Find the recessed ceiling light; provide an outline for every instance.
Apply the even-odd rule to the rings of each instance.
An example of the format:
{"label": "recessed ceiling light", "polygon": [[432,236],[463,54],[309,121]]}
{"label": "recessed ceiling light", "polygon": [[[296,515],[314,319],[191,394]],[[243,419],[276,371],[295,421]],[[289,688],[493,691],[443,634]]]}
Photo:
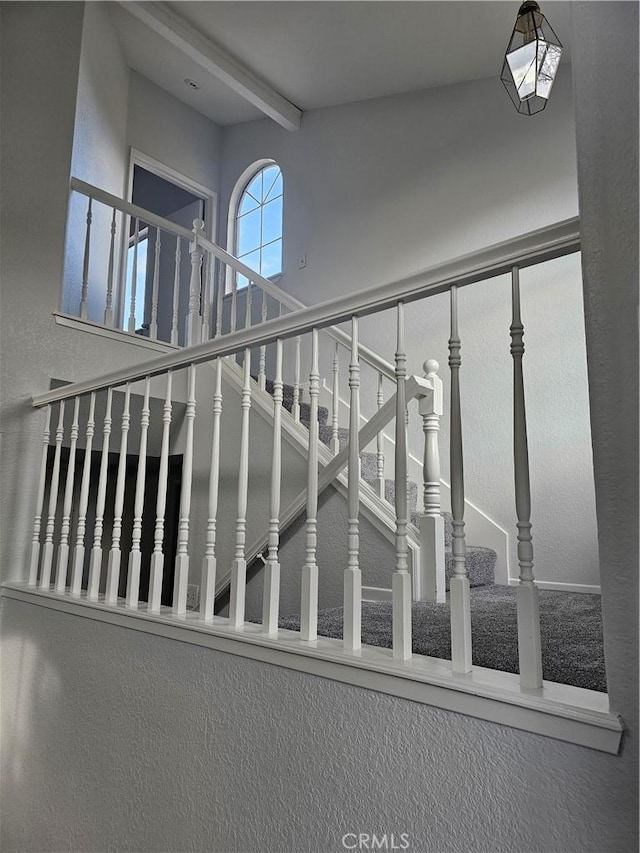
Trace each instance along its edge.
{"label": "recessed ceiling light", "polygon": [[184,81],[185,85],[190,88],[194,90],[198,90],[200,89],[200,85],[195,81],[189,78],[185,78]]}

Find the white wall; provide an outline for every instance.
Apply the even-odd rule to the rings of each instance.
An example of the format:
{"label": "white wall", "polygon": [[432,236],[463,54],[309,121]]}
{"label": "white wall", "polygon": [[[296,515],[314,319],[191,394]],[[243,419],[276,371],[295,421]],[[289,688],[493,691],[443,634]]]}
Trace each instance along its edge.
{"label": "white wall", "polygon": [[[75,382],[152,358],[156,353],[141,345],[110,340],[56,324],[52,315],[60,306],[70,176],[77,167],[78,176],[115,193],[122,193],[128,161],[127,142],[143,149],[154,137],[140,138],[134,123],[131,137],[124,135],[128,103],[127,74],[108,15],[108,4],[18,3],[2,5],[2,191],[0,195],[3,247],[0,271],[2,290],[2,488],[1,495],[2,559],[0,569],[2,578],[22,578],[30,546],[44,418],[43,411],[31,408],[31,396],[49,390],[51,378]],[[168,95],[147,104],[145,115],[149,126],[155,121],[153,109],[179,114],[186,137],[201,140],[203,158],[205,137],[215,143],[217,127],[185,107],[186,113],[171,105],[174,99]],[[175,147],[146,150],[198,181],[215,174],[219,166],[213,155],[202,168],[183,158]],[[73,257],[81,259],[85,226],[81,215],[80,231],[69,231]],[[93,227],[92,258],[100,255],[100,231]],[[102,229],[102,260],[109,231]],[[96,286],[104,299],[105,277]],[[187,143],[183,149],[195,156]],[[181,130],[173,129],[174,141]]]}
{"label": "white wall", "polygon": [[[129,73],[111,17],[108,2],[86,3],[83,25],[71,171],[74,176],[122,198],[125,189],[126,169],[126,125],[129,79]],[[80,306],[84,247],[83,235],[86,221],[87,199],[75,193],[71,196],[67,232],[68,236],[62,311],[76,315]],[[94,204],[92,214],[93,247],[90,257],[88,297],[88,318],[99,322],[103,321],[108,263],[111,210],[100,204]]]}
{"label": "white wall", "polygon": [[324,679],[12,601],[4,601],[2,624],[3,708],[4,713],[2,850],[151,851],[207,850],[228,853],[338,853],[347,832],[410,833],[411,851],[519,853],[629,853],[637,849],[637,794],[632,783],[638,767],[627,755],[613,756]]}
{"label": "white wall", "polygon": [[131,71],[127,125],[127,140],[128,144],[215,192],[220,190],[221,129],[216,124],[169,94],[135,71]]}
{"label": "white wall", "polygon": [[[496,78],[305,113],[302,130],[290,135],[266,120],[224,129],[223,199],[226,204],[237,177],[252,161],[269,156],[281,165],[284,178],[284,274],[280,285],[308,304],[390,281],[450,258],[577,214],[574,126],[570,68],[562,66],[547,110],[532,120],[517,114]],[[522,273],[526,385],[531,447],[536,576],[543,581],[597,588],[599,583],[579,258],[575,256]],[[460,295],[466,496],[511,535],[510,574],[517,578],[511,432],[511,358],[509,352],[510,296],[506,278],[467,288]],[[441,295],[407,309],[408,372],[421,373],[425,358],[437,357],[448,396],[448,298]],[[395,317],[391,312],[361,321],[361,339],[392,363],[395,349]],[[375,376],[365,368],[362,377],[363,410],[371,415],[375,409]],[[421,457],[421,426],[416,415],[411,425],[410,450]],[[444,479],[448,479],[447,403],[441,441]],[[324,348],[321,373],[330,382],[332,347]],[[344,353],[342,376],[345,398],[348,355]],[[297,271],[297,259],[306,253],[307,268]]]}
{"label": "white wall", "polygon": [[[625,762],[638,768],[638,522],[638,277],[638,5],[623,3],[578,3],[572,9],[575,38],[575,67],[576,129],[583,243],[583,268],[598,528],[602,579],[605,658],[612,707],[621,713],[629,726]],[[629,784],[635,794],[634,808],[637,822],[637,778]],[[615,64],[609,65],[610,57],[616,56]]]}

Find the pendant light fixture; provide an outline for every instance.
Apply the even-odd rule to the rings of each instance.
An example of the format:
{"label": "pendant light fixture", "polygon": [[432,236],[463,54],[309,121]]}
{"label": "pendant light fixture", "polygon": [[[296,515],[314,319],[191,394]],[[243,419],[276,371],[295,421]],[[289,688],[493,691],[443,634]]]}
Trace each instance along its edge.
{"label": "pendant light fixture", "polygon": [[520,7],[514,28],[507,48],[501,75],[501,79],[519,114],[532,115],[545,109],[557,71],[562,53],[562,45],[546,19],[541,13],[538,3],[533,0],[526,0]]}

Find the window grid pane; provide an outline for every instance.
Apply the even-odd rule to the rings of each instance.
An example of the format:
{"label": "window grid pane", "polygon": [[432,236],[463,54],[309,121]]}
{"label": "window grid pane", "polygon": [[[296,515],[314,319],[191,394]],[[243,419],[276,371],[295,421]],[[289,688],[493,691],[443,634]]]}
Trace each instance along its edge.
{"label": "window grid pane", "polygon": [[[268,165],[257,173],[247,185],[240,199],[236,215],[236,226],[235,249],[238,258],[265,277],[276,275],[282,271],[282,214],[283,194],[281,169],[276,165]],[[246,276],[236,275],[236,285],[239,290],[248,285]]]}

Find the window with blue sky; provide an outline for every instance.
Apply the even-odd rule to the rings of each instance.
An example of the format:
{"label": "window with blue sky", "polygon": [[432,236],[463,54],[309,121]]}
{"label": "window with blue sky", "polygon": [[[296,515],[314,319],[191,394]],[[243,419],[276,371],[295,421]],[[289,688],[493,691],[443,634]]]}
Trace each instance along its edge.
{"label": "window with blue sky", "polygon": [[[240,198],[236,216],[236,239],[235,250],[236,256],[248,266],[267,278],[274,276],[282,272],[282,247],[283,185],[281,169],[274,164],[264,167],[250,180]],[[248,282],[244,276],[238,275],[237,288],[246,287]]]}

